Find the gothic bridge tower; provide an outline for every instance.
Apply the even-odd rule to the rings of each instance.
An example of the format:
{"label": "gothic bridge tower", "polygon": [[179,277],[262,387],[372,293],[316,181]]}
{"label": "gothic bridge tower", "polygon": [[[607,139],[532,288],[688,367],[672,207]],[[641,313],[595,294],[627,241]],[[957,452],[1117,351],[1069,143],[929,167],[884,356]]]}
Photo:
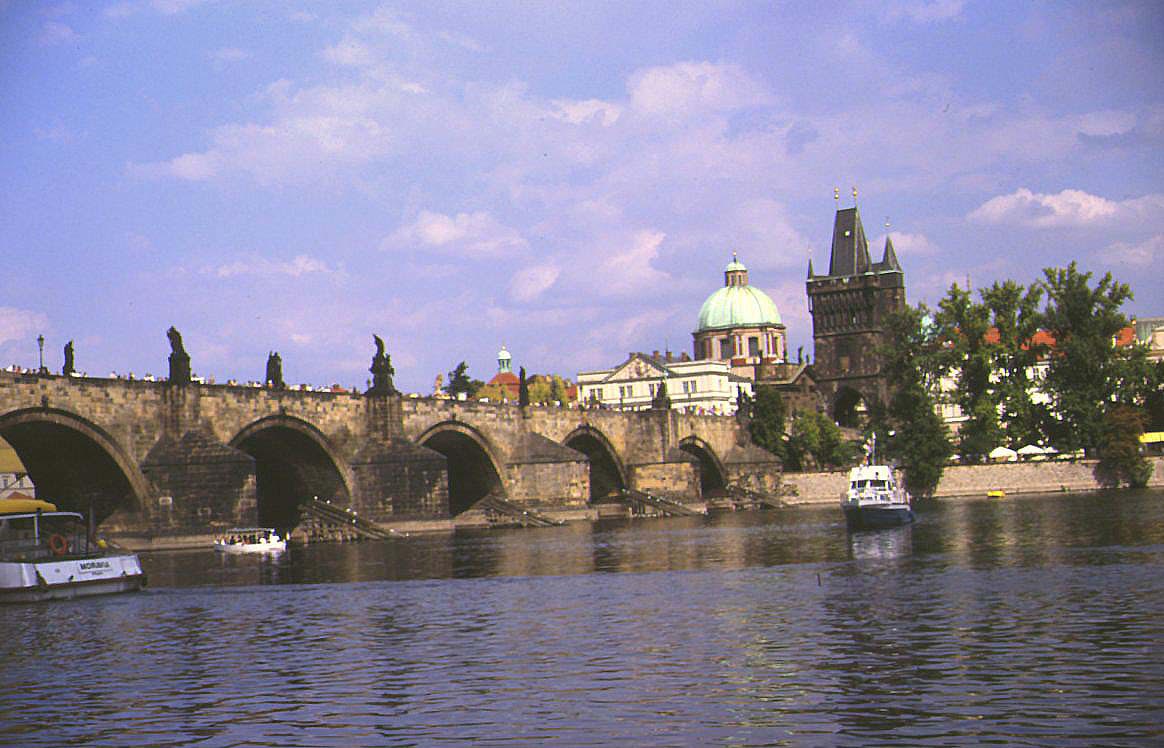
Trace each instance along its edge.
{"label": "gothic bridge tower", "polygon": [[814,352],[814,371],[820,392],[828,407],[830,416],[843,426],[856,426],[867,403],[887,398],[887,384],[882,375],[879,348],[882,344],[885,321],[889,314],[905,306],[904,273],[898,261],[891,240],[887,237],[882,261],[871,263],[866,237],[857,206],[836,211],[828,274],[816,275],[810,258],[806,287],[813,324]]}

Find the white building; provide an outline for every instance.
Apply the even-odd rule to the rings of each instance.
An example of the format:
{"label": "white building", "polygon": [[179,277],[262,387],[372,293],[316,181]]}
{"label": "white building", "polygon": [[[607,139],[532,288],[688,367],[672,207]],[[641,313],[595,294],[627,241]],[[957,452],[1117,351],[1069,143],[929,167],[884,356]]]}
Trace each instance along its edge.
{"label": "white building", "polygon": [[627,360],[611,369],[578,373],[579,403],[588,407],[597,406],[625,410],[643,410],[651,408],[661,384],[665,383],[672,409],[693,413],[730,415],[735,413],[737,400],[741,391],[751,396],[753,392],[752,380],[731,374],[730,362],[714,360],[691,360],[685,355],[677,359],[668,354],[664,356],[632,353]]}

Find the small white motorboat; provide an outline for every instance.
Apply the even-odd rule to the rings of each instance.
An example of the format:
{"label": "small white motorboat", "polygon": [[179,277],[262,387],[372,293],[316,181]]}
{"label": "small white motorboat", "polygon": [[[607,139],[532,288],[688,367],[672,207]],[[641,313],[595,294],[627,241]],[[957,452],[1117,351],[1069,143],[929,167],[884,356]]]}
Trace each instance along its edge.
{"label": "small white motorboat", "polygon": [[258,553],[281,552],[286,549],[286,539],[280,537],[274,528],[243,527],[228,529],[223,536],[216,538],[214,545],[214,550],[226,553]]}
{"label": "small white motorboat", "polygon": [[915,519],[908,495],[895,479],[892,468],[886,465],[865,465],[850,469],[848,490],[841,501],[847,525],[850,529],[872,529],[898,526],[911,523]]}
{"label": "small white motorboat", "polygon": [[108,594],[138,590],[145,586],[146,578],[136,554],[111,549],[103,541],[97,540],[80,513],[60,511],[50,502],[19,495],[0,501],[0,602],[27,602]]}

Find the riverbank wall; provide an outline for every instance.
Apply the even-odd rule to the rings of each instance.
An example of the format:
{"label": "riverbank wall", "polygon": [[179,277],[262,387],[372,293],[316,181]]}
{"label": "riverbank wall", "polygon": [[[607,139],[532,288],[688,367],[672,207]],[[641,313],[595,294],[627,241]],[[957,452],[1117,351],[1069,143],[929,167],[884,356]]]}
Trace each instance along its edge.
{"label": "riverbank wall", "polygon": [[[1044,493],[1062,491],[1089,491],[1101,489],[1093,474],[1095,460],[1002,463],[966,466],[950,466],[945,469],[934,496],[938,498],[985,496],[988,491],[1001,490],[1010,495],[1028,493]],[[836,503],[847,488],[848,470],[812,473],[786,473],[783,477],[783,500],[788,504]],[[1153,465],[1153,474],[1149,482],[1149,487],[1164,487],[1164,457],[1149,457]]]}

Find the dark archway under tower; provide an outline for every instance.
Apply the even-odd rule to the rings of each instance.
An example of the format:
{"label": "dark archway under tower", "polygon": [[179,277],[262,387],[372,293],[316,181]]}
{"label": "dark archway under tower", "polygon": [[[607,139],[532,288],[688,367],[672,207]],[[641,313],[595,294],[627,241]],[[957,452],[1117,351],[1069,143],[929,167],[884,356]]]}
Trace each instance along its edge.
{"label": "dark archway under tower", "polygon": [[839,426],[847,428],[859,428],[863,426],[867,418],[867,408],[864,396],[858,391],[850,387],[841,387],[834,400],[831,414],[833,419]]}

